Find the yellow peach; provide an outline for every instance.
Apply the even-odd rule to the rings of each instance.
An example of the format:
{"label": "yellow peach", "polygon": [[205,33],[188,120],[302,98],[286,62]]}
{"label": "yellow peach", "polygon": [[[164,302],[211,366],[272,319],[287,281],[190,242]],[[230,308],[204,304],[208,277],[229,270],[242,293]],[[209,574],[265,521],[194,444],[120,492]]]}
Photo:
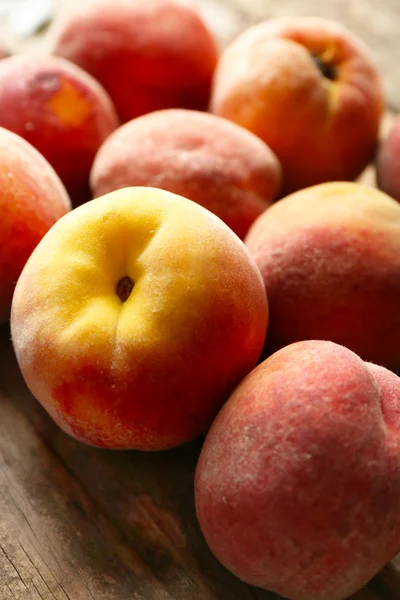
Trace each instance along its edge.
{"label": "yellow peach", "polygon": [[164,449],[187,441],[205,430],[233,388],[255,365],[263,347],[268,317],[266,295],[260,274],[243,243],[218,217],[194,202],[159,189],[137,187],[118,190],[77,208],[53,227],[34,251],[18,281],[13,300],[11,324],[13,342],[20,368],[29,388],[62,429],[84,442],[108,448]]}

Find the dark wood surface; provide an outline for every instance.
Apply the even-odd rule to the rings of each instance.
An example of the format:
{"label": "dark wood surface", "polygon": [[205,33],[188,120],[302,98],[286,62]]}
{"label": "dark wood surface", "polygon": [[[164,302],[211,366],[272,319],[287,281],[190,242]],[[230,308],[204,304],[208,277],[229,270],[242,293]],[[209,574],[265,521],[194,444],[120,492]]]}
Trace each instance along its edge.
{"label": "dark wood surface", "polygon": [[[2,327],[0,334],[0,600],[264,600],[278,598],[273,594],[245,585],[230,574],[215,560],[207,548],[196,521],[193,498],[193,475],[201,444],[199,440],[178,449],[162,453],[110,452],[87,447],[73,440],[60,431],[26,389],[15,360],[7,327]],[[400,107],[400,6],[399,0],[331,0],[324,2],[320,0],[203,0],[200,8],[223,45],[248,25],[266,17],[289,14],[317,14],[338,19],[358,33],[373,49],[383,74],[388,96],[388,106],[395,110]],[[352,600],[400,600],[400,555],[355,596]],[[73,4],[65,0],[59,0],[59,4]]]}

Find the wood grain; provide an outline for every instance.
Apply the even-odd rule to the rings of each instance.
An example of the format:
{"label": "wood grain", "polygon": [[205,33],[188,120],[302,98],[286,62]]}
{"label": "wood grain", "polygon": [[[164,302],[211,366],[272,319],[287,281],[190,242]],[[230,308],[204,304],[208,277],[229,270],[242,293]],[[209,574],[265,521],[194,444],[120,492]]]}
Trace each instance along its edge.
{"label": "wood grain", "polygon": [[[275,595],[246,585],[235,578],[216,561],[207,548],[196,521],[193,499],[193,475],[201,444],[201,439],[178,449],[162,453],[114,452],[100,450],[79,444],[60,431],[26,389],[15,360],[7,328],[2,327],[0,334],[0,600],[274,600]],[[249,25],[261,19],[280,15],[315,14],[337,19],[361,36],[373,50],[383,74],[388,96],[388,105],[397,110],[400,106],[400,72],[397,68],[397,59],[400,55],[400,8],[397,0],[387,0],[379,3],[372,0],[301,0],[202,0],[196,3],[223,45]],[[400,555],[362,590],[352,600],[395,600],[400,598]],[[33,47],[41,42],[39,38],[25,43],[14,41],[14,48]],[[57,9],[70,8],[79,0],[57,0]],[[373,185],[375,175],[370,167],[362,180]],[[384,124],[385,131],[390,123],[390,114]]]}

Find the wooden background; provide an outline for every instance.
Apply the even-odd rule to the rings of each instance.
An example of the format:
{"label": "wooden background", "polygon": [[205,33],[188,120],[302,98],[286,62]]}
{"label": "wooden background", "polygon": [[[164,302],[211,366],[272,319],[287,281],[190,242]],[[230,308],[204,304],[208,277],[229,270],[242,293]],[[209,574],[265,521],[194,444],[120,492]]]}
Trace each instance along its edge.
{"label": "wooden background", "polygon": [[[201,439],[175,450],[162,453],[114,452],[98,450],[79,444],[61,432],[26,390],[15,361],[7,327],[2,327],[0,334],[0,600],[264,600],[278,598],[273,594],[245,585],[228,573],[213,557],[206,546],[196,522],[193,500],[193,475],[201,444]],[[248,25],[262,19],[280,15],[322,15],[341,21],[364,39],[374,52],[384,78],[388,107],[395,113],[400,107],[400,3],[396,0],[301,0],[205,0],[196,3],[223,46]],[[352,600],[400,600],[400,555]],[[16,50],[41,44],[38,38],[26,41],[9,39]],[[62,11],[85,0],[58,0],[57,9]],[[366,177],[372,183],[373,174],[370,168]],[[4,37],[11,37],[3,25]]]}

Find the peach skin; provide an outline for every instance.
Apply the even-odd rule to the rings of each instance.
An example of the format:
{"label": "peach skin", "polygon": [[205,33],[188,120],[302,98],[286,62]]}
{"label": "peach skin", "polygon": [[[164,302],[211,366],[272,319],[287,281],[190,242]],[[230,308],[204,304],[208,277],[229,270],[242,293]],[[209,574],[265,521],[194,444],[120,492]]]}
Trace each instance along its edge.
{"label": "peach skin", "polygon": [[245,32],[226,49],[222,56],[215,74],[211,105],[212,112],[240,124],[262,138],[277,155],[283,166],[285,193],[326,181],[355,179],[373,158],[383,107],[383,94],[381,80],[368,49],[352,33],[333,21],[314,17],[297,17],[271,20],[256,25]]}
{"label": "peach skin", "polygon": [[251,584],[273,591],[291,600],[343,600],[364,586],[400,550],[400,379],[393,373],[379,366],[366,363],[348,349],[328,341],[303,341],[285,347],[263,362],[242,381],[218,414],[205,440],[196,471],[195,494],[197,513],[202,530],[211,550],[220,561],[237,576]]}
{"label": "peach skin", "polygon": [[381,143],[377,153],[376,164],[376,174],[378,187],[383,191],[398,201],[400,201],[400,116],[397,116],[393,123],[391,128],[386,138]]}
{"label": "peach skin", "polygon": [[21,137],[0,127],[0,298],[0,322],[8,321],[15,284],[29,256],[44,235],[56,221],[71,209],[71,203],[66,191],[56,173],[39,152]]}
{"label": "peach skin", "polygon": [[308,339],[330,340],[348,347],[363,358],[393,369],[400,369],[400,321],[398,308],[400,301],[400,205],[387,195],[373,188],[350,182],[320,184],[297,192],[281,200],[265,211],[254,223],[246,236],[245,241],[262,274],[270,303],[271,320],[265,350],[267,354],[293,342]]}
{"label": "peach skin", "polygon": [[196,203],[159,189],[138,187],[119,190],[78,207],[54,226],[32,254],[19,279],[13,299],[11,326],[13,344],[22,373],[30,390],[63,430],[84,442],[104,448],[158,450],[186,442],[205,430],[233,388],[256,364],[263,346],[268,320],[267,300],[260,274],[242,242],[220,219]]}
{"label": "peach skin", "polygon": [[80,68],[66,60],[58,57],[26,55],[13,56],[0,61],[0,125],[23,137],[39,150],[55,169],[69,192],[74,205],[79,204],[91,198],[89,190],[89,174],[96,152],[104,140],[119,124],[112,102],[102,87],[90,76]]}
{"label": "peach skin", "polygon": [[277,197],[281,182],[281,167],[274,153],[258,138],[246,130],[224,119],[202,112],[180,109],[170,109],[151,113],[135,119],[116,130],[104,143],[97,154],[91,174],[91,185],[95,197],[123,187],[141,185],[157,187],[186,197],[200,204],[221,218],[242,239],[252,223]]}
{"label": "peach skin", "polygon": [[205,110],[209,101],[212,76],[217,62],[218,50],[213,36],[197,13],[192,8],[174,0],[158,0],[134,1],[116,0],[112,2],[101,0],[89,6],[85,5],[56,21],[49,31],[49,45],[52,52],[68,59],[82,67],[98,80],[110,94],[122,123],[138,116],[158,109],[180,107]]}

